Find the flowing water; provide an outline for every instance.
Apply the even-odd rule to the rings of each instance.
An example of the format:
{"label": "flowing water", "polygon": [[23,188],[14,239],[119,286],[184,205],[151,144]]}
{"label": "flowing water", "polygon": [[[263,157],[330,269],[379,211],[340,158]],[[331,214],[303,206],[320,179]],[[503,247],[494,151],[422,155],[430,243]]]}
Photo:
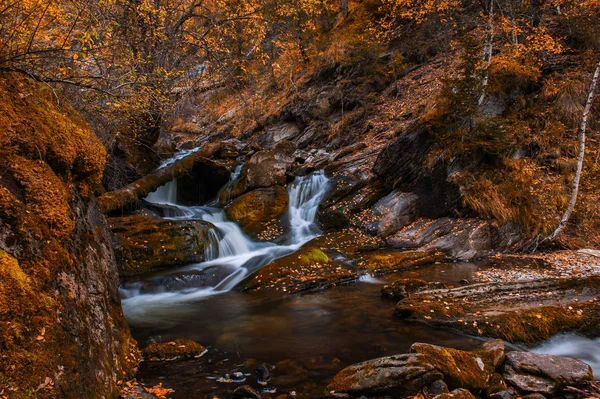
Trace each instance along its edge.
{"label": "flowing water", "polygon": [[[122,283],[121,291],[123,307],[134,336],[143,347],[152,342],[184,338],[196,341],[208,347],[209,351],[203,358],[182,362],[143,363],[138,377],[148,384],[164,383],[175,390],[171,398],[199,398],[228,397],[235,388],[245,383],[274,394],[292,392],[299,398],[313,398],[322,396],[324,387],[337,371],[350,364],[377,357],[406,352],[413,342],[426,342],[467,350],[480,346],[479,339],[402,321],[393,316],[394,303],[380,298],[381,285],[402,277],[415,277],[455,284],[462,279],[471,279],[473,272],[485,266],[469,263],[435,265],[379,279],[363,276],[354,284],[305,295],[280,296],[258,292],[250,294],[231,290],[245,277],[276,259],[288,255],[320,233],[314,222],[317,209],[327,190],[328,179],[321,171],[305,177],[298,177],[288,188],[289,202],[287,239],[283,245],[253,241],[213,203],[202,206],[185,207],[177,204],[177,182],[173,181],[148,196],[145,200],[163,210],[162,215],[171,219],[203,220],[213,224],[204,262]],[[578,357],[600,368],[600,341],[574,336],[558,336],[533,350],[540,352]],[[272,379],[266,388],[258,386],[253,370],[264,362],[272,368]],[[224,384],[222,376],[242,373],[238,383]],[[234,172],[226,188],[230,188],[241,171],[241,165]]]}

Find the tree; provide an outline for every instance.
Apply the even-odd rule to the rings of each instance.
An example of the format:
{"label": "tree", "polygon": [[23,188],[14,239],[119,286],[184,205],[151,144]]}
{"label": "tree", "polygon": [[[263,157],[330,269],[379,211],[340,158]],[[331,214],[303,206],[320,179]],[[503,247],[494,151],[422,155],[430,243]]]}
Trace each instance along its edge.
{"label": "tree", "polygon": [[546,239],[550,241],[554,240],[562,231],[568,222],[576,204],[578,195],[585,153],[585,146],[587,123],[594,101],[597,84],[600,76],[600,62],[599,62],[594,72],[588,92],[587,101],[583,113],[578,133],[579,139],[579,148],[576,171],[573,183],[573,187],[570,202],[555,230]]}

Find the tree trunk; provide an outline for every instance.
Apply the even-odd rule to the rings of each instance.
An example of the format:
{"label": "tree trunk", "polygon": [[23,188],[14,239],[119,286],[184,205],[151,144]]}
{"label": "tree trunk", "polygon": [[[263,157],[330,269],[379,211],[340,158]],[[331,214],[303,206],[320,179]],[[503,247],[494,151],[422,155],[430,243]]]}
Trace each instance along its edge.
{"label": "tree trunk", "polygon": [[341,0],[340,4],[341,8],[342,16],[343,14],[344,19],[348,17],[349,9],[348,0]]}
{"label": "tree trunk", "polygon": [[488,69],[491,63],[492,57],[493,46],[494,28],[493,22],[494,10],[494,0],[490,0],[488,10],[488,18],[486,30],[486,34],[484,40],[484,52],[483,56],[484,68],[481,80],[481,94],[478,101],[478,105],[481,106],[483,103],[485,96],[485,91],[488,84],[489,74]]}
{"label": "tree trunk", "polygon": [[150,193],[156,190],[161,186],[190,172],[198,164],[204,164],[215,170],[228,174],[228,169],[223,165],[207,158],[211,156],[219,149],[218,146],[208,146],[201,150],[174,162],[166,167],[160,168],[138,180],[120,189],[106,193],[97,198],[103,212],[108,213],[122,209],[133,204],[141,198],[145,197]]}
{"label": "tree trunk", "polygon": [[554,240],[560,233],[566,225],[576,204],[583,165],[585,152],[585,145],[587,121],[593,105],[597,83],[600,75],[600,62],[599,62],[594,73],[589,90],[586,104],[579,129],[579,150],[576,173],[573,183],[573,189],[570,201],[568,207],[562,217],[559,224],[551,235],[547,237],[547,240]]}

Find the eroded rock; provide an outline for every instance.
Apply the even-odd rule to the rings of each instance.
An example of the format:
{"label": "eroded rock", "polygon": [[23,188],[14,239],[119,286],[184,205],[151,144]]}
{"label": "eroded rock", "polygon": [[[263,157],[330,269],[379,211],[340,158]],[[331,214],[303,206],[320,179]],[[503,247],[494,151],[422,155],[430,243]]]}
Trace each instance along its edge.
{"label": "eroded rock", "polygon": [[215,228],[210,223],[201,221],[156,219],[140,216],[111,218],[109,222],[116,237],[117,247],[116,246],[117,255],[120,261],[121,273],[126,276],[140,273],[150,270],[168,268],[174,266],[200,262],[204,259],[204,251],[208,244],[208,230]]}
{"label": "eroded rock", "polygon": [[373,214],[377,219],[371,224],[370,229],[374,231],[379,235],[384,238],[398,231],[404,227],[412,223],[417,217],[417,205],[420,198],[412,193],[406,193],[396,190],[386,196],[377,202],[373,207]]}
{"label": "eroded rock", "polygon": [[529,352],[511,352],[506,355],[506,362],[504,366],[503,376],[507,382],[518,389],[523,392],[530,393],[555,394],[568,386],[577,387],[583,386],[588,382],[593,380],[593,373],[591,367],[587,364],[579,360],[567,357],[533,353]]}

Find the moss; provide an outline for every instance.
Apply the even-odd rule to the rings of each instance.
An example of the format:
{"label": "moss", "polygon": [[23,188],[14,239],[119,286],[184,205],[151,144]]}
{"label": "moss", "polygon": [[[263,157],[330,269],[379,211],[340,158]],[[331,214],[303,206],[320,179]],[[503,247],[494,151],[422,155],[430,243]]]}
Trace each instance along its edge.
{"label": "moss", "polygon": [[245,232],[254,236],[262,232],[269,223],[274,221],[278,222],[282,215],[286,212],[288,205],[288,196],[286,190],[281,186],[276,186],[270,188],[258,189],[245,194],[237,198],[229,205],[225,208],[226,214],[230,219],[236,221]]}
{"label": "moss", "polygon": [[407,270],[419,266],[433,263],[444,259],[444,255],[440,252],[436,250],[430,250],[426,251],[418,251],[396,252],[382,253],[369,256],[362,266],[367,268],[369,272],[382,273],[387,273],[399,270]]}
{"label": "moss", "polygon": [[206,350],[203,346],[193,341],[182,339],[177,339],[177,340],[164,343],[154,343],[145,348],[142,352],[144,357],[148,360],[170,360],[176,358],[189,358],[198,357]]}
{"label": "moss", "polygon": [[299,258],[300,263],[304,265],[309,265],[321,263],[322,264],[327,264],[331,262],[331,259],[321,250],[317,248],[311,248],[307,251],[302,253]]}

